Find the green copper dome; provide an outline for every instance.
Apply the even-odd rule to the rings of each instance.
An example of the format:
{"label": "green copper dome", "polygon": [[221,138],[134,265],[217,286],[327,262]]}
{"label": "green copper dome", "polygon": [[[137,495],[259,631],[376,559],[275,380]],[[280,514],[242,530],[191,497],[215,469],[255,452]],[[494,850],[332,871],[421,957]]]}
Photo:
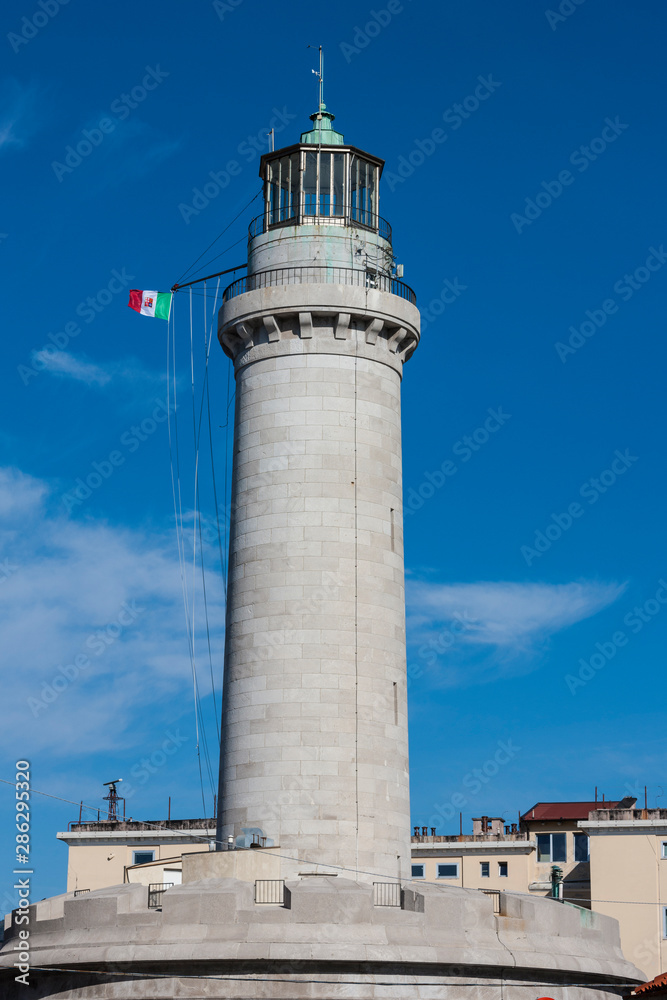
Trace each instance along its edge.
{"label": "green copper dome", "polygon": [[319,107],[319,111],[310,116],[310,120],[314,122],[314,128],[310,131],[301,134],[301,143],[305,144],[322,145],[344,145],[344,136],[333,129],[331,124],[335,117],[334,115],[326,111],[326,105],[322,103]]}

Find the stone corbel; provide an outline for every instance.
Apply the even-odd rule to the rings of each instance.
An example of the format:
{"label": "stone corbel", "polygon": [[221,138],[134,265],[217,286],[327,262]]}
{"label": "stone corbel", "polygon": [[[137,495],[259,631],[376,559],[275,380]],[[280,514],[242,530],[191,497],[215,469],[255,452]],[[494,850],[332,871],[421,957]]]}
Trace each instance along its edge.
{"label": "stone corbel", "polygon": [[245,347],[250,343],[253,337],[253,329],[247,322],[242,322],[235,325],[235,331]]}
{"label": "stone corbel", "polygon": [[269,343],[279,341],[281,332],[277,323],[275,316],[268,314],[263,317],[263,324],[268,336]]}
{"label": "stone corbel", "polygon": [[367,344],[371,345],[375,345],[379,334],[382,330],[384,326],[384,321],[380,319],[373,319],[367,324],[365,332],[365,339]]}
{"label": "stone corbel", "polygon": [[348,339],[350,330],[350,322],[351,314],[341,313],[337,315],[334,331],[334,337],[341,340]]}
{"label": "stone corbel", "polygon": [[299,314],[299,334],[301,339],[309,339],[313,337],[312,316],[311,312],[303,312]]}
{"label": "stone corbel", "polygon": [[406,328],[399,327],[387,340],[387,345],[390,352],[397,353],[400,345],[406,334]]}

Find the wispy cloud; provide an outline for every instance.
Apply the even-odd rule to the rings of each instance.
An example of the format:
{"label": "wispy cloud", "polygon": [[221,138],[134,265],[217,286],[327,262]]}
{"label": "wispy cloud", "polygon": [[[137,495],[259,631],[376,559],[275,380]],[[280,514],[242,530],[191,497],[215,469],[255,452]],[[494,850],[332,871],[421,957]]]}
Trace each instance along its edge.
{"label": "wispy cloud", "polygon": [[33,361],[38,368],[55,376],[72,379],[90,386],[104,387],[112,383],[116,384],[123,383],[159,385],[165,380],[165,374],[148,371],[137,359],[127,359],[100,363],[92,361],[83,355],[77,355],[64,351],[45,348],[32,353]]}
{"label": "wispy cloud", "polygon": [[[446,585],[411,580],[407,584],[408,631],[411,645],[416,648],[418,657],[431,666],[438,662],[443,669],[441,673],[442,684],[449,685],[495,679],[501,674],[523,672],[534,666],[535,656],[555,634],[597,613],[617,600],[626,589],[626,583],[585,581],[562,584],[491,582]],[[460,660],[467,657],[468,661],[464,668]]]}
{"label": "wispy cloud", "polygon": [[[17,739],[37,751],[43,748],[57,755],[79,753],[88,739],[99,749],[140,744],[147,727],[156,723],[161,709],[187,697],[192,685],[178,556],[172,531],[128,529],[96,520],[77,521],[61,516],[46,484],[15,469],[0,469],[0,538],[9,576],[0,583],[0,647],[11,668],[4,681],[5,722],[0,733],[0,744],[6,753]],[[215,676],[221,672],[224,601],[220,579],[212,572],[206,582]],[[209,670],[206,641],[197,649],[206,673],[201,680],[203,695]],[[87,658],[87,664],[73,671],[77,656]],[[202,623],[197,625],[197,634],[206,634]],[[203,607],[199,592],[194,604]]]}

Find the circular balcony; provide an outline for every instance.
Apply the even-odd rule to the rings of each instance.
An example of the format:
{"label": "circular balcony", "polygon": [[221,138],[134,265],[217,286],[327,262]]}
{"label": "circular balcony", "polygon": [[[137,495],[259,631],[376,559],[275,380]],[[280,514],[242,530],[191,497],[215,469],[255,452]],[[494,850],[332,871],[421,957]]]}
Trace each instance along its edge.
{"label": "circular balcony", "polygon": [[406,300],[416,307],[416,296],[414,291],[401,281],[383,274],[364,270],[331,266],[314,266],[308,265],[287,267],[259,272],[242,277],[228,286],[223,293],[223,303],[244,293],[264,288],[309,283],[322,283],[355,286],[390,293]]}
{"label": "circular balcony", "polygon": [[330,214],[324,211],[319,214],[289,214],[285,208],[266,212],[252,220],[249,227],[249,241],[265,233],[286,227],[306,225],[315,226],[319,225],[351,227],[358,228],[375,233],[391,244],[392,240],[392,230],[389,222],[376,214],[353,207],[341,206],[339,211],[333,205]]}

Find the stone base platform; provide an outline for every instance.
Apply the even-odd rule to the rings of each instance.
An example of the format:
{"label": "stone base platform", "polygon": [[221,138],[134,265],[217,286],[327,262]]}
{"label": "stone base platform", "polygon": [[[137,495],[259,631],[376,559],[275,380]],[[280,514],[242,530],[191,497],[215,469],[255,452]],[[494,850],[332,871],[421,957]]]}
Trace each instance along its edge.
{"label": "stone base platform", "polygon": [[559,1000],[616,997],[625,993],[644,976],[622,958],[616,921],[557,901],[506,892],[493,897],[480,891],[427,884],[403,889],[391,898],[401,905],[378,905],[378,900],[389,898],[371,885],[338,877],[313,876],[279,885],[281,903],[257,903],[255,883],[232,878],[209,878],[172,887],[163,894],[161,909],[149,909],[147,887],[137,884],[117,886],[73,898],[70,894],[45,900],[30,907],[30,961],[29,988],[14,980],[19,927],[9,918],[0,955],[0,995],[7,1000],[26,998],[61,1000],[111,1000],[185,998],[290,998],[294,1000],[486,1000],[533,1000],[544,995]]}

